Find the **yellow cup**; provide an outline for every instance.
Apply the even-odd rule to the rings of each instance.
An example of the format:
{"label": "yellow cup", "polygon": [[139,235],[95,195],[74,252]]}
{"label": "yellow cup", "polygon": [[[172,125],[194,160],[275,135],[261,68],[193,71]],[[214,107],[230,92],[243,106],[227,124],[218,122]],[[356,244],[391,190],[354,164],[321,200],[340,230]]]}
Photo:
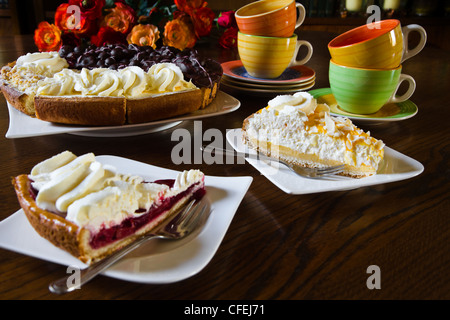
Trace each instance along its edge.
{"label": "yellow cup", "polygon": [[[358,27],[342,34],[332,40],[328,45],[328,47],[332,60],[339,64],[350,67],[361,68],[386,69],[391,69],[397,67],[406,60],[419,53],[425,45],[427,37],[425,30],[420,25],[409,25],[402,28],[399,20],[393,19],[383,20]],[[416,47],[408,49],[408,36],[411,31],[417,31],[420,35],[420,40]]]}
{"label": "yellow cup", "polygon": [[304,21],[306,14],[305,6],[293,0],[259,0],[251,3],[237,10],[235,16],[239,29],[242,33],[246,34],[277,37],[288,37],[292,36],[296,28],[298,28]]}
{"label": "yellow cup", "polygon": [[[290,37],[272,37],[249,35],[238,31],[238,51],[243,65],[246,70],[251,76],[256,78],[271,79],[279,77],[289,66],[302,65],[309,61],[313,53],[313,47],[309,42],[302,40],[298,40],[298,36],[295,34]],[[304,46],[309,50],[304,58],[297,60],[297,55],[301,46]]]}

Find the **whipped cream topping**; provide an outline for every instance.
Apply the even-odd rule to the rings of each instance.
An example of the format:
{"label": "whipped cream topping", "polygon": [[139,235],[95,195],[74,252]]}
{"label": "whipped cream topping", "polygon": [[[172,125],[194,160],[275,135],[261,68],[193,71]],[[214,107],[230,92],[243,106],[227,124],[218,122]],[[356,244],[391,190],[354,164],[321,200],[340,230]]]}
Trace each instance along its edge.
{"label": "whipped cream topping", "polygon": [[149,90],[153,92],[170,92],[182,90],[188,87],[192,87],[184,80],[184,76],[180,68],[176,65],[172,63],[160,63],[152,66],[148,71],[152,78],[149,86]]}
{"label": "whipped cream topping", "polygon": [[65,68],[68,68],[69,65],[67,61],[59,56],[58,52],[36,52],[34,53],[29,53],[18,58],[15,66],[16,68],[23,69],[34,72],[36,74],[42,75],[50,78],[53,74],[58,72]]}
{"label": "whipped cream topping", "polygon": [[[274,98],[268,102],[268,107],[279,112],[286,113],[296,112],[296,111],[304,113],[306,115],[308,115],[315,111],[317,105],[317,101],[309,94],[305,92],[298,92],[292,95],[281,95]],[[329,112],[329,108],[326,106],[328,109]]]}
{"label": "whipped cream topping", "polygon": [[192,170],[186,171],[186,170],[180,173],[179,173],[175,180],[174,185],[172,189],[178,193],[184,191],[191,185],[193,181],[200,181],[202,180],[204,175],[201,171],[197,170]]}
{"label": "whipped cream topping", "polygon": [[204,174],[198,170],[185,171],[178,174],[173,187],[162,184],[147,182],[140,176],[119,174],[114,167],[103,164],[97,161],[93,153],[88,153],[78,157],[69,151],[65,151],[36,165],[31,171],[29,177],[32,182],[32,187],[38,191],[36,202],[37,206],[45,210],[66,214],[66,219],[73,222],[81,227],[86,227],[94,231],[98,230],[103,227],[110,227],[118,224],[126,218],[132,216],[138,216],[148,211],[151,206],[159,204],[163,199],[182,192],[193,184],[204,180]]}
{"label": "whipped cream topping", "polygon": [[67,61],[59,56],[58,52],[39,52],[35,53],[29,53],[18,58],[14,65],[15,66],[4,66],[1,71],[1,79],[11,84],[19,90],[28,94],[34,96],[38,88],[38,82],[44,79],[53,77],[52,76],[56,73],[68,67]]}
{"label": "whipped cream topping", "polygon": [[354,125],[349,118],[331,116],[329,107],[325,104],[319,104],[309,93],[300,92],[293,95],[282,95],[270,100],[267,107],[259,111],[250,118],[247,130],[247,134],[255,140],[269,142],[273,145],[282,145],[300,153],[318,155],[321,159],[334,160],[359,167],[363,165],[377,167],[383,156],[384,143],[370,136],[370,132],[365,132]]}
{"label": "whipped cream topping", "polygon": [[104,68],[96,68],[91,70],[84,68],[80,71],[71,69],[65,69],[57,73],[52,77],[39,81],[37,92],[38,95],[60,96],[94,96],[139,98],[164,93],[194,89],[198,88],[191,82],[185,81],[183,74],[180,68],[174,64],[170,63],[154,64],[146,73],[142,68],[134,66],[127,67],[119,70],[115,70]]}

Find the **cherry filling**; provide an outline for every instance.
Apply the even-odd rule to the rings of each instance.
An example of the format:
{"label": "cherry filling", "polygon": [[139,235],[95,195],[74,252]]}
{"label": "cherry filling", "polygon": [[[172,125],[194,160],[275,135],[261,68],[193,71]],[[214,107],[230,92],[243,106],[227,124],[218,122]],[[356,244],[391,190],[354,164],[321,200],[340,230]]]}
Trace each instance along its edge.
{"label": "cherry filling", "polygon": [[33,187],[32,184],[34,181],[30,179],[29,180],[28,187],[28,191],[33,200],[37,200],[36,199],[38,193],[38,190]]}
{"label": "cherry filling", "polygon": [[[151,207],[147,212],[137,217],[131,217],[124,220],[121,224],[107,228],[102,228],[99,232],[94,235],[90,241],[91,248],[97,249],[113,242],[124,238],[132,234],[155,219],[168,210],[169,210],[179,201],[184,197],[192,192],[193,189],[197,187],[199,183],[196,183],[183,192],[180,193],[170,198],[165,198],[160,205]],[[200,188],[194,192],[190,199],[200,200],[206,192],[204,188]],[[159,180],[157,183],[173,185],[174,180]],[[135,213],[140,213],[141,209]]]}
{"label": "cherry filling", "polygon": [[[164,199],[161,204],[157,206],[153,206],[145,212],[145,209],[140,209],[135,212],[138,213],[143,213],[136,217],[130,217],[121,222],[121,224],[107,228],[103,227],[100,231],[93,236],[90,241],[92,248],[97,249],[113,242],[124,238],[132,234],[155,219],[168,210],[170,210],[174,205],[188,194],[192,193],[193,189],[197,188],[193,193],[190,199],[200,200],[205,195],[206,191],[204,187],[198,188],[200,182],[192,185],[184,191],[172,197]],[[35,201],[38,191],[30,185],[33,181],[29,180],[29,193]],[[174,185],[175,180],[172,179],[168,180],[161,180],[155,181],[155,183],[164,184],[170,187]]]}

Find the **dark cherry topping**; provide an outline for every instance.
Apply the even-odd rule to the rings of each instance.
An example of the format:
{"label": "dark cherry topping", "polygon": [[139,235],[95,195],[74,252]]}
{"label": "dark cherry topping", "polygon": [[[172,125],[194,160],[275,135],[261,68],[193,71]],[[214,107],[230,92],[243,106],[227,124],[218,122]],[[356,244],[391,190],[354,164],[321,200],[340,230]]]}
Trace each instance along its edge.
{"label": "dark cherry topping", "polygon": [[131,66],[136,66],[140,67],[146,71],[152,66],[157,63],[175,63],[182,71],[187,81],[191,80],[196,85],[200,87],[209,87],[219,80],[222,75],[222,68],[219,63],[211,59],[201,57],[195,49],[186,49],[182,51],[173,47],[165,46],[155,49],[148,46],[137,46],[133,44],[128,45],[114,44],[101,47],[97,47],[93,45],[81,47],[81,46],[74,47],[69,45],[62,46],[59,52],[60,56],[68,61],[69,68],[76,69],[81,69],[108,68],[116,70]]}

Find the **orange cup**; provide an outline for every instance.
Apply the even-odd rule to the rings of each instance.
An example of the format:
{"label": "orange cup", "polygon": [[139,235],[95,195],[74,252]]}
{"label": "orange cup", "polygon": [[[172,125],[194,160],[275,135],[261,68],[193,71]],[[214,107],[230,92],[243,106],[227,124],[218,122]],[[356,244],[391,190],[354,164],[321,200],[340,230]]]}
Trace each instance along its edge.
{"label": "orange cup", "polygon": [[[303,5],[293,0],[261,0],[249,4],[237,10],[235,14],[236,21],[239,27],[239,31],[245,34],[262,36],[279,37],[291,37],[294,33],[295,29],[299,27],[303,22],[306,15],[306,11]],[[299,12],[299,14],[297,18],[297,8]]]}
{"label": "orange cup", "polygon": [[[358,68],[389,69],[395,68],[408,59],[419,53],[425,45],[427,37],[426,32],[421,26],[413,24],[406,26],[402,28],[399,20],[390,19],[376,22],[360,26],[342,34],[335,38],[328,44],[328,48],[333,61],[345,66]],[[413,31],[420,33],[420,42],[412,49],[408,48],[408,34]]]}

